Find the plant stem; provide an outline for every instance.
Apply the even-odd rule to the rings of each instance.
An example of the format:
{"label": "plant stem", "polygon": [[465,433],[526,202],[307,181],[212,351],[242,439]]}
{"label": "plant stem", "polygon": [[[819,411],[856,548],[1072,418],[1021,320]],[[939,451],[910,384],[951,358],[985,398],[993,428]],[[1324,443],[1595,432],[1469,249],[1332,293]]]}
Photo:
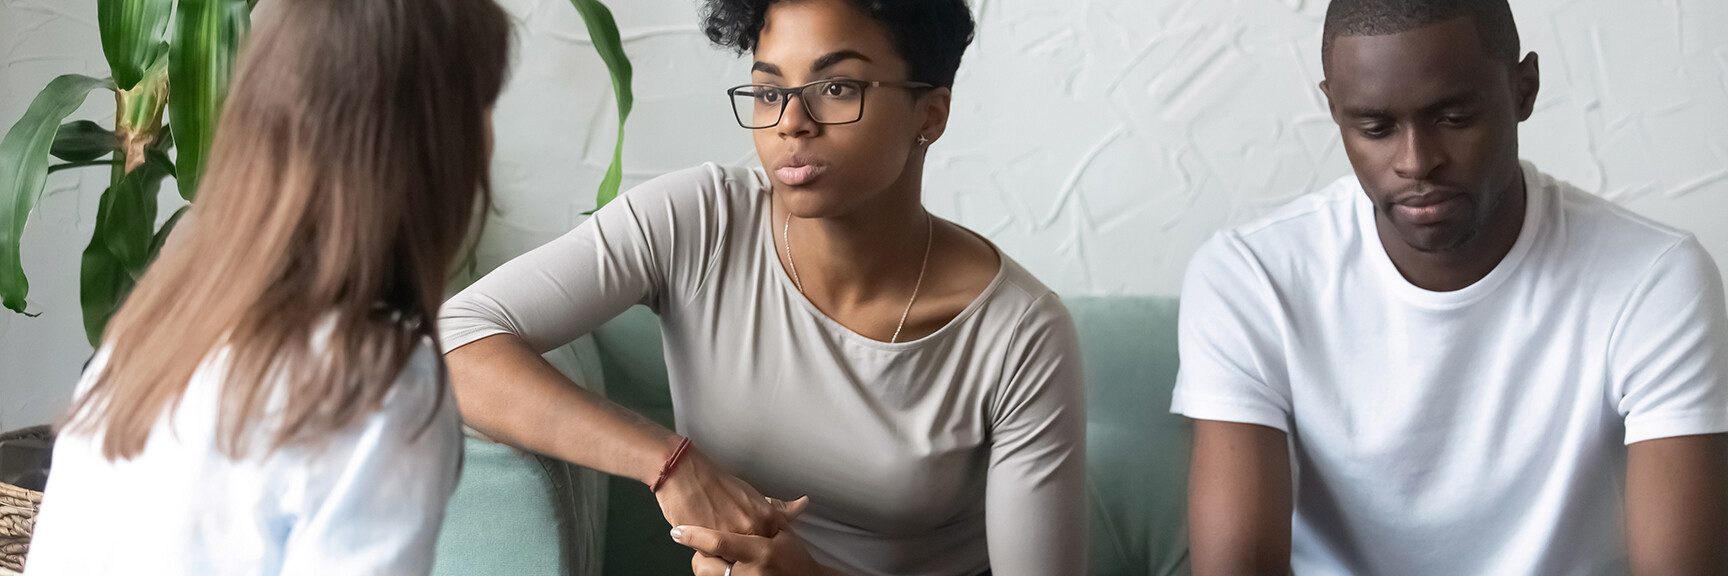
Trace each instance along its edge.
{"label": "plant stem", "polygon": [[108,165],[119,165],[121,161],[113,159],[100,159],[78,162],[72,162],[55,165],[52,165],[47,169],[50,174],[63,170],[86,167]]}

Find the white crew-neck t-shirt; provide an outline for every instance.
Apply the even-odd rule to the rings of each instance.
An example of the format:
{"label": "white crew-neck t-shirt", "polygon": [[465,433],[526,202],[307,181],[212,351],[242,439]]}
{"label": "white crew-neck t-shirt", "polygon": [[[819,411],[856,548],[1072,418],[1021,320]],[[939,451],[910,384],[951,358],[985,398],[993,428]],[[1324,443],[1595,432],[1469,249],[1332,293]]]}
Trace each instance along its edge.
{"label": "white crew-neck t-shirt", "polygon": [[1299,474],[1293,521],[1293,569],[1297,575],[1624,574],[1628,570],[1623,507],[1627,444],[1659,438],[1728,431],[1728,320],[1718,268],[1692,235],[1647,220],[1524,165],[1528,210],[1515,246],[1490,274],[1465,289],[1441,293],[1414,287],[1395,269],[1376,233],[1373,208],[1355,177],[1347,177],[1254,223],[1220,233],[1198,252],[1186,277],[1180,320],[1180,372],[1172,410],[1192,418],[1266,425],[1291,435]]}
{"label": "white crew-neck t-shirt", "polygon": [[[170,575],[425,575],[431,571],[435,545],[449,498],[457,485],[462,453],[461,422],[450,387],[437,384],[441,363],[429,340],[411,356],[377,412],[358,418],[317,446],[292,446],[267,454],[257,446],[239,461],[216,449],[217,422],[226,354],[216,354],[194,373],[179,404],[158,420],[142,453],[131,459],[110,461],[102,455],[100,435],[64,433],[55,443],[52,468],[25,568],[29,576]],[[107,362],[106,348],[92,362],[77,392],[84,394]],[[262,427],[254,429],[255,447],[265,438]],[[273,402],[284,399],[278,387]]]}
{"label": "white crew-neck t-shirt", "polygon": [[543,352],[567,344],[637,304],[647,304],[659,317],[677,429],[713,459],[765,494],[787,500],[808,494],[812,504],[792,527],[817,561],[850,574],[877,576],[972,576],[991,568],[997,576],[1083,575],[1086,555],[1085,408],[1076,331],[1058,296],[1005,254],[993,282],[951,322],[928,336],[894,344],[863,337],[828,317],[801,295],[776,256],[779,223],[771,222],[771,186],[763,170],[707,165],[663,175],[622,195],[572,231],[502,266],[446,303],[440,322],[443,344],[451,350],[491,335],[510,332]]}

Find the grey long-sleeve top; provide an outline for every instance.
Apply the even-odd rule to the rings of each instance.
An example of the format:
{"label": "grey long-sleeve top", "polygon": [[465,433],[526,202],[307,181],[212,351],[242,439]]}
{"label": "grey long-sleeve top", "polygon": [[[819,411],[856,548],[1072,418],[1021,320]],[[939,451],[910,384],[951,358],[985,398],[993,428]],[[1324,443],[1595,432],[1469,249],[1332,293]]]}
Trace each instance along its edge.
{"label": "grey long-sleeve top", "polygon": [[659,315],[678,429],[715,460],[768,495],[789,499],[808,493],[813,505],[794,527],[818,562],[862,575],[970,576],[991,568],[997,576],[1083,575],[1086,551],[1084,466],[1085,402],[1076,332],[1059,297],[1006,255],[994,280],[959,316],[930,336],[893,345],[860,336],[824,315],[799,293],[777,261],[770,217],[771,186],[763,171],[709,165],[670,174],[637,187],[564,236],[507,263],[452,299],[441,314],[443,344],[450,350],[490,335],[510,332],[544,353],[580,337],[637,303],[649,306]]}

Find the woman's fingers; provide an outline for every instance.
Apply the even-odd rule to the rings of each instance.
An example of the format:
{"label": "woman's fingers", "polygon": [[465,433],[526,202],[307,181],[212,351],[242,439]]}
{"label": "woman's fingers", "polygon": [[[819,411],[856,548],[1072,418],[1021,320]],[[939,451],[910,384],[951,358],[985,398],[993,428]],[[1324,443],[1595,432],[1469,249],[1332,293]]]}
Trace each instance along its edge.
{"label": "woman's fingers", "polygon": [[771,498],[768,498],[769,503],[788,521],[793,520],[802,515],[809,505],[809,497],[806,495],[790,502]]}
{"label": "woman's fingers", "polygon": [[714,556],[733,562],[756,562],[763,558],[771,544],[768,539],[758,536],[735,534],[694,526],[677,526],[670,532],[674,540],[699,552]]}
{"label": "woman's fingers", "polygon": [[694,553],[692,560],[692,570],[693,576],[726,576],[727,569],[731,567],[731,563],[717,557],[699,551]]}

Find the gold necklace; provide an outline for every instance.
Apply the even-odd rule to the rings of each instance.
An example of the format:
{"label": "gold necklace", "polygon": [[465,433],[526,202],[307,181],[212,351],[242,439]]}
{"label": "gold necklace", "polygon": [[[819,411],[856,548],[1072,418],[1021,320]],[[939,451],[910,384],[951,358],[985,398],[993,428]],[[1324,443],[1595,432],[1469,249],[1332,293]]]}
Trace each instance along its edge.
{"label": "gold necklace", "polygon": [[[926,209],[924,213],[927,225],[927,242],[917,281],[912,294],[904,310],[894,333],[889,343],[896,343],[911,309],[917,298],[927,267],[928,259],[933,241],[933,219]],[[795,284],[801,295],[807,296],[802,285],[793,257],[789,237],[789,227],[792,216],[789,212],[783,225],[783,237],[788,265]]]}

